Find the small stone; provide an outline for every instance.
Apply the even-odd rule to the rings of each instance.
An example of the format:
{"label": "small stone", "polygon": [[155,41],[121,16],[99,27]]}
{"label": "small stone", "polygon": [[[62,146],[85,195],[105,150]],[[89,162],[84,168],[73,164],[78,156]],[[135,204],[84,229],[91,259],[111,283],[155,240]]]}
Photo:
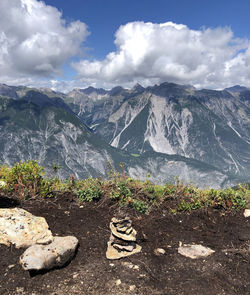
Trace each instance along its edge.
{"label": "small stone", "polygon": [[134,266],[132,263],[128,262],[122,262],[122,265],[128,268],[132,269]]}
{"label": "small stone", "polygon": [[154,250],[154,252],[157,256],[162,255],[163,255],[167,252],[162,248],[158,248]]}
{"label": "small stone", "polygon": [[250,209],[245,209],[244,212],[244,217],[247,217],[245,218],[250,217]]}
{"label": "small stone", "polygon": [[78,244],[78,239],[72,236],[66,237],[55,237],[53,242],[48,245],[34,245],[30,247],[21,255],[20,259],[20,263],[24,270],[34,270],[51,269],[55,267],[60,267],[70,260],[71,260],[75,253],[76,248]]}
{"label": "small stone", "polygon": [[136,286],[134,285],[130,285],[129,290],[130,291],[134,291],[136,288]]}
{"label": "small stone", "polygon": [[79,274],[75,273],[77,274],[73,274],[73,279],[76,279],[77,278]]}
{"label": "small stone", "polygon": [[138,265],[134,265],[133,269],[135,270],[139,270],[139,266]]}
{"label": "small stone", "polygon": [[205,247],[201,245],[192,245],[188,244],[184,245],[183,246],[181,242],[180,243],[178,250],[178,253],[184,256],[188,257],[192,259],[198,259],[196,258],[206,257],[210,255],[215,252],[215,251],[207,247]]}
{"label": "small stone", "polygon": [[118,286],[121,284],[121,280],[119,279],[117,279],[115,283],[117,287]]}
{"label": "small stone", "polygon": [[15,265],[13,264],[11,265],[10,266],[9,264],[8,269],[11,269],[15,267]]}

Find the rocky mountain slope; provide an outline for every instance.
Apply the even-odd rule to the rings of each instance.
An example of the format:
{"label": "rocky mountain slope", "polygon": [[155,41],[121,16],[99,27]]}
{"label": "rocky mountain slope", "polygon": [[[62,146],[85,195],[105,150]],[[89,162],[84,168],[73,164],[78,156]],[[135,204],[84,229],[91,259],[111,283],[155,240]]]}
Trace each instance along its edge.
{"label": "rocky mountain slope", "polygon": [[[107,176],[107,161],[110,161],[115,169],[119,169],[120,162],[124,162],[126,171],[129,175],[145,180],[150,172],[150,179],[156,183],[173,182],[175,176],[179,176],[183,182],[192,182],[196,185],[218,187],[231,185],[246,179],[249,174],[249,145],[247,141],[249,129],[247,122],[249,109],[247,105],[249,101],[248,96],[237,93],[237,101],[241,102],[239,113],[242,117],[231,126],[225,124],[220,115],[209,109],[203,91],[199,99],[192,96],[195,90],[191,87],[184,87],[172,84],[164,85],[144,89],[139,84],[129,91],[118,86],[110,91],[91,88],[80,90],[74,90],[67,95],[46,89],[39,90],[22,87],[12,87],[5,85],[0,85],[0,135],[0,162],[11,165],[20,160],[36,159],[48,169],[55,163],[62,167],[59,171],[60,177],[68,177],[72,174],[79,178],[83,178],[91,176]],[[228,91],[227,96],[234,97]],[[171,94],[166,97],[166,91]]]}
{"label": "rocky mountain slope", "polygon": [[243,87],[233,87],[223,91],[197,90],[190,86],[183,86],[171,83],[164,83],[152,87],[144,88],[137,84],[131,91],[120,88],[114,89],[109,92],[92,88],[72,91],[66,101],[75,112],[105,140],[113,146],[137,154],[142,154],[148,151],[153,151],[170,155],[180,155],[191,159],[195,159],[214,166],[228,174],[244,178],[250,178],[250,90]]}

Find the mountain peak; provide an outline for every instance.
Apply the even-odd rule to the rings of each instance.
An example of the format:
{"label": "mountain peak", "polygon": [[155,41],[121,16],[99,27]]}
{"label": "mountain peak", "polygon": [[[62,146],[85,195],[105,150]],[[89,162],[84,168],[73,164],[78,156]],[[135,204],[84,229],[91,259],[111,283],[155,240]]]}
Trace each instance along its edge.
{"label": "mountain peak", "polygon": [[237,92],[242,92],[248,90],[248,88],[240,85],[235,85],[235,86],[223,89],[227,91],[234,92],[234,93]]}
{"label": "mountain peak", "polygon": [[137,82],[131,90],[132,91],[143,91],[146,89],[138,83]]}

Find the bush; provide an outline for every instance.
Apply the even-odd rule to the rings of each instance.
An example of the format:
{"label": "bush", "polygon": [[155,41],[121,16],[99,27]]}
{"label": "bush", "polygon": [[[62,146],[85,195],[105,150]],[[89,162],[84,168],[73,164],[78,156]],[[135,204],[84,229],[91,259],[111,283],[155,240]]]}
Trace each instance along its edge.
{"label": "bush", "polygon": [[101,184],[99,180],[98,179],[94,179],[90,178],[84,181],[80,181],[78,184],[78,188],[76,193],[79,201],[82,202],[86,201],[89,202],[95,201],[99,200],[102,196],[103,195],[103,191],[101,188]]}
{"label": "bush", "polygon": [[44,168],[38,165],[37,161],[31,161],[33,160],[25,162],[23,161],[15,164],[12,168],[6,166],[2,166],[0,170],[0,178],[6,182],[4,189],[12,193],[19,198],[23,199],[31,197],[36,197],[37,195],[46,196],[50,196],[52,192],[50,186],[43,177],[44,177],[45,172]]}

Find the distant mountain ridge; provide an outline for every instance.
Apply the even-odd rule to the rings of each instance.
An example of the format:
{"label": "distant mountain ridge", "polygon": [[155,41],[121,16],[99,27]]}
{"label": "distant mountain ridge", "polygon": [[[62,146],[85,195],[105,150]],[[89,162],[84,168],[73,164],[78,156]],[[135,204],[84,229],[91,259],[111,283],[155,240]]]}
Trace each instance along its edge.
{"label": "distant mountain ridge", "polygon": [[157,183],[172,182],[175,176],[179,176],[184,182],[192,182],[197,185],[216,187],[227,186],[250,179],[249,150],[249,104],[250,90],[237,87],[237,91],[226,90],[222,91],[198,90],[191,86],[184,86],[171,83],[164,83],[145,88],[138,84],[129,90],[117,86],[113,90],[96,89],[92,87],[85,89],[75,89],[67,94],[56,92],[49,89],[38,89],[10,86],[0,84],[0,145],[1,151],[0,162],[12,164],[18,160],[36,159],[48,168],[54,163],[63,166],[59,173],[63,177],[67,177],[71,174],[81,178],[92,176],[106,176],[107,161],[110,161],[115,168],[119,169],[120,162],[124,162],[127,174],[144,180],[150,172],[152,181]]}

